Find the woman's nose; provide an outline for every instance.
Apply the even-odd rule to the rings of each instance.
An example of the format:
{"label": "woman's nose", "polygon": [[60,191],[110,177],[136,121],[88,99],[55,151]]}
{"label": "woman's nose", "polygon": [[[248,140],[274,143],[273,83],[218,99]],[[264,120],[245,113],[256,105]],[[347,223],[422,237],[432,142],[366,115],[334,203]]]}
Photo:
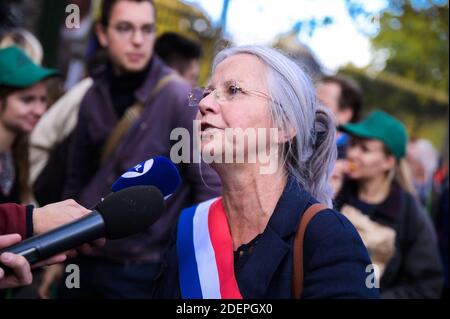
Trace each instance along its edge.
{"label": "woman's nose", "polygon": [[220,109],[220,107],[215,97],[214,92],[212,92],[206,96],[202,98],[198,104],[199,110],[202,115],[204,115],[209,112],[213,113],[217,113]]}
{"label": "woman's nose", "polygon": [[42,101],[37,101],[33,108],[33,114],[40,117],[44,114],[47,108],[47,103]]}

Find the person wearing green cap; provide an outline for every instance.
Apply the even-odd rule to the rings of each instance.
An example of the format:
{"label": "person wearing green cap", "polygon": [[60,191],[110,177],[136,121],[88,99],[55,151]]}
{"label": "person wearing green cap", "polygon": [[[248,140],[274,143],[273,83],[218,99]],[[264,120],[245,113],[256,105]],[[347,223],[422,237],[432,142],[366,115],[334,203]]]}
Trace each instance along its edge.
{"label": "person wearing green cap", "polygon": [[380,290],[380,297],[385,298],[439,298],[443,282],[442,272],[435,234],[429,217],[419,203],[409,176],[405,160],[408,137],[405,127],[399,120],[384,112],[377,110],[360,122],[343,125],[341,129],[352,137],[347,153],[347,161],[345,171],[346,177],[335,199],[335,208],[340,211],[354,224],[370,253]]}
{"label": "person wearing green cap", "polygon": [[45,79],[57,75],[57,70],[43,68],[36,64],[18,47],[12,46],[0,50],[0,203],[8,202],[23,203],[31,201],[31,193],[28,183],[28,136],[40,118],[47,108],[46,100],[47,92]]}
{"label": "person wearing green cap", "polygon": [[[46,232],[53,228],[69,222],[85,214],[89,211],[72,200],[68,200],[38,208],[31,205],[15,205],[14,203],[29,203],[32,195],[28,185],[29,162],[28,157],[28,136],[47,107],[46,100],[47,92],[45,80],[59,73],[55,70],[43,68],[37,65],[18,47],[12,46],[0,49],[0,207],[0,247],[4,248],[28,237]],[[2,253],[1,262],[9,266],[15,273],[6,277],[2,268],[0,272],[0,301],[4,296],[5,288],[17,287],[31,283],[32,277],[29,264],[20,255],[10,254],[8,258]],[[65,261],[67,252],[49,259],[44,263],[48,264]],[[91,249],[87,246],[79,248],[85,252]],[[101,246],[104,241],[98,241],[94,245]],[[55,218],[56,214],[60,217]]]}

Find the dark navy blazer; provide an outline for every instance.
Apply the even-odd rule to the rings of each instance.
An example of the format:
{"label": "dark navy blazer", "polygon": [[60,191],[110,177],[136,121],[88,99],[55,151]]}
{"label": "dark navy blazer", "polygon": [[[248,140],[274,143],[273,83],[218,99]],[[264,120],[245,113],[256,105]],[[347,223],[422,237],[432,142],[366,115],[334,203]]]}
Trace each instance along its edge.
{"label": "dark navy blazer", "polygon": [[[321,212],[311,220],[305,233],[304,248],[304,284],[302,298],[379,298],[378,288],[372,288],[374,281],[372,267],[368,267],[371,263],[367,251],[354,226],[340,213],[331,209],[327,209]],[[293,241],[300,217],[310,205],[317,202],[310,194],[290,179],[279,200],[266,228],[255,245],[251,254],[243,267],[235,274],[241,294],[245,298],[292,298],[291,291],[293,264]],[[173,244],[168,253],[166,261],[162,268],[154,296],[156,298],[180,298],[176,248]]]}

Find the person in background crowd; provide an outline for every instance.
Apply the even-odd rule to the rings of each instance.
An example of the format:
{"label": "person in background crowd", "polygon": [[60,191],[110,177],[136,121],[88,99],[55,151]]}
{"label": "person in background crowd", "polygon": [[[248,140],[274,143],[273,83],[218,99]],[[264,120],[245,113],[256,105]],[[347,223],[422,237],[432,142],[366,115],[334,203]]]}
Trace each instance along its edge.
{"label": "person in background crowd", "polygon": [[169,66],[175,70],[193,87],[197,86],[200,72],[200,60],[202,53],[201,46],[195,42],[174,32],[166,32],[158,37],[155,43],[155,53]]}
{"label": "person in background crowd", "polygon": [[[444,272],[444,287],[442,295],[443,298],[448,298],[449,294],[449,228],[450,224],[449,215],[449,181],[448,166],[449,158],[448,143],[446,143],[443,148],[439,165],[433,177],[433,188],[432,197],[431,214],[435,224]],[[446,140],[448,141],[448,130]]]}
{"label": "person in background crowd", "polygon": [[65,183],[67,179],[66,175],[69,147],[78,118],[78,114],[81,101],[88,89],[92,86],[93,82],[92,77],[87,77],[76,84],[66,93],[50,106],[47,112],[43,115],[30,135],[30,147],[29,151],[30,165],[30,182],[35,200],[40,206],[55,202],[62,200]]}
{"label": "person in background crowd", "polygon": [[43,50],[41,45],[37,38],[33,34],[26,30],[21,28],[13,28],[0,37],[0,48],[4,48],[12,46],[17,46],[22,49],[35,64],[39,65],[42,63],[43,55]]}
{"label": "person in background crowd", "polygon": [[407,149],[407,161],[411,167],[413,180],[416,192],[422,204],[426,207],[428,207],[433,184],[433,175],[438,166],[438,154],[430,141],[423,139],[417,139],[409,142]]}
{"label": "person in background crowd", "polygon": [[18,47],[12,46],[0,50],[0,203],[5,202],[25,203],[31,201],[32,196],[28,181],[29,175],[28,148],[28,139],[29,135],[47,108],[46,98],[47,96],[46,79],[58,75],[56,70],[43,68],[37,65]]}
{"label": "person in background crowd", "polygon": [[[325,106],[331,110],[335,117],[337,127],[350,123],[354,123],[359,121],[361,115],[363,99],[362,96],[362,92],[358,84],[350,78],[342,75],[338,75],[334,76],[324,76],[317,85],[317,97]],[[348,136],[343,132],[338,131],[337,134],[338,158],[345,158],[345,148],[348,143]]]}
{"label": "person in background crowd", "polygon": [[[320,80],[316,86],[318,100],[331,110],[335,117],[335,122],[337,127],[350,123],[356,122],[360,119],[363,101],[362,92],[358,84],[350,78],[342,75],[326,76]],[[331,183],[334,190],[339,189],[343,180],[343,172],[345,165],[345,155],[346,149],[349,143],[349,137],[345,132],[337,131],[337,138],[338,158],[331,179]]]}
{"label": "person in background crowd", "polygon": [[449,180],[447,175],[443,181],[441,187],[443,188],[436,201],[436,227],[441,257],[444,270],[444,287],[442,295],[443,298],[449,298],[449,226],[450,222],[449,215]]}
{"label": "person in background crowd", "polygon": [[[42,206],[56,202],[61,201],[64,184],[66,162],[67,146],[69,142],[70,135],[76,123],[80,100],[92,83],[92,79],[88,78],[78,84],[55,103],[44,113],[32,131],[29,138],[29,186],[32,191],[33,201]],[[26,30],[18,28],[14,28],[4,33],[0,40],[0,48],[7,47],[15,45],[22,49],[37,65],[40,65],[43,57],[43,49],[36,37]]]}
{"label": "person in background crowd", "polygon": [[430,218],[413,193],[414,187],[406,171],[405,160],[407,141],[407,133],[403,123],[383,111],[375,111],[362,121],[341,126],[342,130],[351,136],[351,143],[347,150],[347,165],[345,172],[347,177],[335,200],[335,208],[340,211],[355,225],[371,255],[380,284],[381,298],[440,298],[443,281],[442,272],[435,232]]}

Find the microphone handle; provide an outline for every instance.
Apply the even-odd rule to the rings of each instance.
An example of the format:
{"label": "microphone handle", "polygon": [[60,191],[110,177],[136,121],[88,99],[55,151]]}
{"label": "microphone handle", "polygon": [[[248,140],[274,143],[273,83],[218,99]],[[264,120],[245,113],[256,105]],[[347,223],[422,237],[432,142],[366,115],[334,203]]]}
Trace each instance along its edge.
{"label": "microphone handle", "polygon": [[[5,252],[10,252],[25,257],[30,265],[79,246],[105,236],[105,226],[103,218],[97,211],[93,212],[68,224],[62,226],[40,235],[29,238],[14,245],[0,250],[0,255]],[[12,270],[0,263],[0,267],[4,270],[6,274],[11,274]]]}

